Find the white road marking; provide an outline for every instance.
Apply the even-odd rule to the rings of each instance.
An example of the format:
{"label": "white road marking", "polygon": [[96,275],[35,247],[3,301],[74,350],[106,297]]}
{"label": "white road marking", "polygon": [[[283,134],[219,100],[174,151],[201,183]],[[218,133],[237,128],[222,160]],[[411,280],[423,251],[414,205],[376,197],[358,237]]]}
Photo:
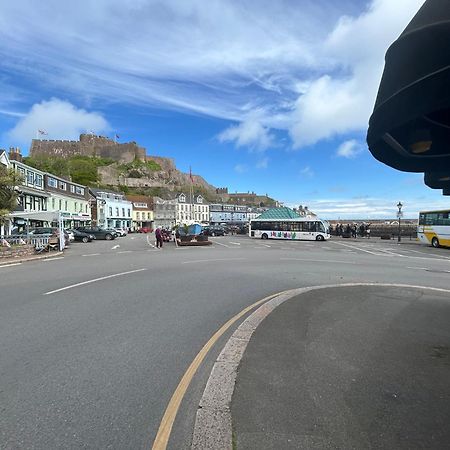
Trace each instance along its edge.
{"label": "white road marking", "polygon": [[281,260],[294,261],[313,262],[328,262],[332,263],[349,264],[354,265],[359,263],[346,261],[336,260],[328,260],[330,259],[322,260],[318,259],[300,258],[278,258]]}
{"label": "white road marking", "polygon": [[231,242],[231,241],[228,243],[236,245],[240,245],[242,244],[235,242]]}
{"label": "white road marking", "polygon": [[214,240],[215,241],[211,241],[215,244],[214,245],[218,244],[217,245],[225,246],[223,247],[230,248],[228,245],[218,242]]}
{"label": "white road marking", "polygon": [[148,245],[153,248],[156,248],[156,246],[150,243],[149,239],[149,235],[147,235],[146,238]]}
{"label": "white road marking", "polygon": [[424,270],[428,270],[428,268],[420,267],[406,267],[407,269],[411,269]]}
{"label": "white road marking", "polygon": [[96,256],[100,255],[100,253],[96,253],[92,254],[88,254],[80,255],[84,257]]}
{"label": "white road marking", "polygon": [[228,261],[245,260],[245,258],[221,258],[223,259],[217,258],[219,259],[209,259],[197,260],[185,261],[181,263],[184,264],[189,264],[205,262],[211,262],[224,261]]}
{"label": "white road marking", "polygon": [[21,263],[13,263],[9,264],[1,265],[0,268],[15,266],[23,264]]}
{"label": "white road marking", "polygon": [[259,244],[259,246],[263,246],[269,248],[271,247],[271,245],[265,244]]}
{"label": "white road marking", "polygon": [[116,249],[120,247],[120,245],[116,245],[111,248],[112,250]]}
{"label": "white road marking", "polygon": [[127,251],[120,251],[116,253],[118,254],[130,253],[133,251],[129,250]]}
{"label": "white road marking", "polygon": [[71,285],[58,289],[44,293],[43,295],[48,295],[81,286],[104,280],[129,274],[144,271],[148,269],[144,268],[140,268],[142,269],[138,269],[130,271],[123,272],[106,276],[97,278],[90,280],[78,283]]}
{"label": "white road marking", "polygon": [[63,257],[55,257],[53,258],[43,259],[44,262],[46,262],[58,260],[63,259]]}
{"label": "white road marking", "polygon": [[335,244],[358,250],[371,254],[375,256],[386,256],[386,254],[383,254],[377,253],[367,250],[361,248],[353,245],[343,244],[345,243],[332,242]]}

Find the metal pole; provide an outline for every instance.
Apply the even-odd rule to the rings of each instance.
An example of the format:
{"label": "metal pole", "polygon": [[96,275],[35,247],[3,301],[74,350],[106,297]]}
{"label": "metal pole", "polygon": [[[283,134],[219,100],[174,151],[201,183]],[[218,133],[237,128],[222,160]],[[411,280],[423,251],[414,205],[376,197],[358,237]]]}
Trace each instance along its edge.
{"label": "metal pole", "polygon": [[398,224],[399,222],[398,229],[398,242],[401,242],[401,219],[399,215],[399,217]]}

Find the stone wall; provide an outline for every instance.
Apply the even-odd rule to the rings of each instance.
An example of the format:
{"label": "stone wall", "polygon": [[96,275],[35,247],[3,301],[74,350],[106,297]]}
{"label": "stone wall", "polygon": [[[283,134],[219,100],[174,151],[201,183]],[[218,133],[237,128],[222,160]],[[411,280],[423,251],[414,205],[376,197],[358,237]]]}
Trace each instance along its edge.
{"label": "stone wall", "polygon": [[33,139],[31,144],[30,151],[30,156],[44,155],[68,157],[76,155],[89,156],[97,156],[111,159],[123,163],[131,162],[136,158],[144,161],[146,157],[146,152],[145,148],[138,146],[135,142],[125,143],[117,143],[106,137],[87,134],[80,134],[80,141],[58,140],[41,140]]}
{"label": "stone wall", "polygon": [[0,247],[0,260],[7,258],[21,258],[32,255],[35,253],[34,247],[31,245],[24,244],[26,245],[13,246],[9,247]]}

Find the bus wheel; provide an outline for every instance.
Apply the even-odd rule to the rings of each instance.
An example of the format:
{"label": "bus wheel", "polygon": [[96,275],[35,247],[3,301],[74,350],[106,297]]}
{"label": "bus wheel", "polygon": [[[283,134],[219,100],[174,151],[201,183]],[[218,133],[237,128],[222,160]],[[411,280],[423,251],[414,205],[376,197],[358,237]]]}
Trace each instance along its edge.
{"label": "bus wheel", "polygon": [[324,236],[322,235],[317,235],[316,238],[317,241],[324,241]]}
{"label": "bus wheel", "polygon": [[432,241],[431,242],[432,246],[435,248],[441,247],[440,246],[439,241],[437,237],[433,237]]}
{"label": "bus wheel", "polygon": [[263,233],[261,237],[261,239],[267,240],[268,239],[268,235],[265,233]]}

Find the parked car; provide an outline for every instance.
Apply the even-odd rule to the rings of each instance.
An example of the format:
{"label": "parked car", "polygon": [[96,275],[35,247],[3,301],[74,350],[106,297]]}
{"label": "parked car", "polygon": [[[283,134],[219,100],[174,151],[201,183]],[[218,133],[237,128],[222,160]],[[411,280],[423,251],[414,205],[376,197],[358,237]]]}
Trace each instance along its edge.
{"label": "parked car", "polygon": [[152,232],[151,228],[149,227],[142,227],[137,230],[138,233],[148,233]]}
{"label": "parked car", "polygon": [[120,235],[119,232],[114,228],[106,228],[105,230],[115,235],[116,238],[121,236]]}
{"label": "parked car", "polygon": [[95,236],[96,239],[100,239],[111,240],[115,239],[117,236],[116,232],[105,229],[98,227],[79,227],[75,229],[77,230]]}
{"label": "parked car", "polygon": [[68,229],[64,230],[65,232],[66,233],[67,233],[69,237],[69,241],[71,242],[75,240],[74,234],[72,230],[66,230]]}
{"label": "parked car", "polygon": [[207,227],[204,227],[202,231],[202,234],[209,236],[223,236],[225,235],[225,231],[223,227],[219,226],[211,226]]}
{"label": "parked car", "polygon": [[119,235],[119,236],[123,237],[127,235],[128,233],[126,229],[122,228],[114,228],[114,229]]}
{"label": "parked car", "polygon": [[95,236],[91,234],[87,233],[77,230],[67,230],[73,233],[74,239],[75,241],[87,243],[88,242],[92,242],[90,241],[95,240]]}

